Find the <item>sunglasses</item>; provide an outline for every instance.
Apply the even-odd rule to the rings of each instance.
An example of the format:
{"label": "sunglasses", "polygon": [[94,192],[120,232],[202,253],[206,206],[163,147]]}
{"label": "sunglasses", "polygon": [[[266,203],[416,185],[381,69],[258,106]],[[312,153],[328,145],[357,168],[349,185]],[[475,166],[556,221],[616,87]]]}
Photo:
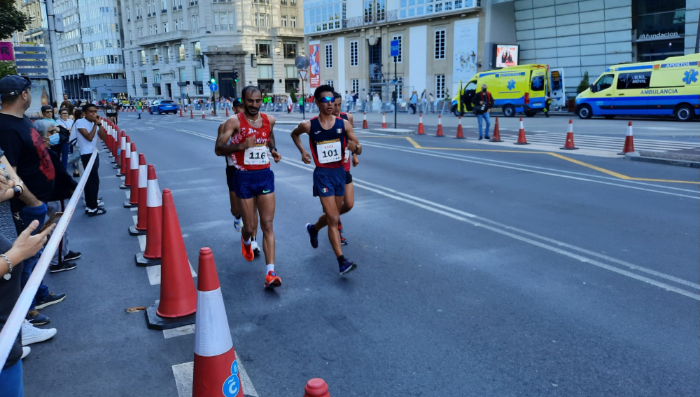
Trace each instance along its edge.
{"label": "sunglasses", "polygon": [[325,103],[334,103],[336,98],[327,96],[326,97],[322,97],[320,98],[320,102]]}

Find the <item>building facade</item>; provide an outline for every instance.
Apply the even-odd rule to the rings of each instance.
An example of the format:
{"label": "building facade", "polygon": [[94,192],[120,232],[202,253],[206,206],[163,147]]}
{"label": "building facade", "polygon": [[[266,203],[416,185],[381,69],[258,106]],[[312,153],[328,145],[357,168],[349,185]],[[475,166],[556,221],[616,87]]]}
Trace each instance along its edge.
{"label": "building facade", "polygon": [[[216,96],[237,97],[245,85],[258,85],[268,94],[281,94],[293,90],[299,83],[294,61],[303,42],[302,1],[290,0],[121,0],[122,23],[128,33],[124,48],[128,94],[132,97],[185,99],[210,98],[212,94],[207,83],[212,76],[216,78],[219,88]],[[238,82],[234,81],[234,72],[238,77]]]}

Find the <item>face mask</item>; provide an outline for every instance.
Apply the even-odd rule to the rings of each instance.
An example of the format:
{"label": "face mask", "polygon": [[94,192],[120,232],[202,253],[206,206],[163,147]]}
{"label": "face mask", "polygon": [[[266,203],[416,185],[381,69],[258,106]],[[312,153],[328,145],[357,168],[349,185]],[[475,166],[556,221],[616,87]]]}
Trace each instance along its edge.
{"label": "face mask", "polygon": [[49,139],[49,144],[52,146],[54,146],[58,144],[60,139],[60,135],[57,133],[55,134],[50,136]]}
{"label": "face mask", "polygon": [[486,92],[488,90],[486,88],[482,88],[482,92]]}

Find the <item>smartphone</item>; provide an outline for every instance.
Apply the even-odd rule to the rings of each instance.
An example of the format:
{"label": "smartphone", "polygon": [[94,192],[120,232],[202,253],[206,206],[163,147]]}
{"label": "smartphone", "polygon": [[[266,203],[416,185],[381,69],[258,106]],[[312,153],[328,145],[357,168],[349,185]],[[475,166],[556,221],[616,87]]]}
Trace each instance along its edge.
{"label": "smartphone", "polygon": [[58,222],[60,218],[64,213],[62,212],[57,212],[51,215],[51,216],[44,224],[36,233],[41,233],[47,229],[47,228],[53,224]]}

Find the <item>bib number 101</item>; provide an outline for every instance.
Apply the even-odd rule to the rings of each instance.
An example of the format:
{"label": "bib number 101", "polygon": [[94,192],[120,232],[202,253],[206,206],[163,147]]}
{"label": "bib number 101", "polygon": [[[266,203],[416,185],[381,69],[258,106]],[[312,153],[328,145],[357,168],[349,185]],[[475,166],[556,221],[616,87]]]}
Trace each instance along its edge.
{"label": "bib number 101", "polygon": [[327,144],[325,144],[318,147],[319,157],[319,162],[323,164],[328,163],[341,161],[342,157],[342,149],[340,141]]}

